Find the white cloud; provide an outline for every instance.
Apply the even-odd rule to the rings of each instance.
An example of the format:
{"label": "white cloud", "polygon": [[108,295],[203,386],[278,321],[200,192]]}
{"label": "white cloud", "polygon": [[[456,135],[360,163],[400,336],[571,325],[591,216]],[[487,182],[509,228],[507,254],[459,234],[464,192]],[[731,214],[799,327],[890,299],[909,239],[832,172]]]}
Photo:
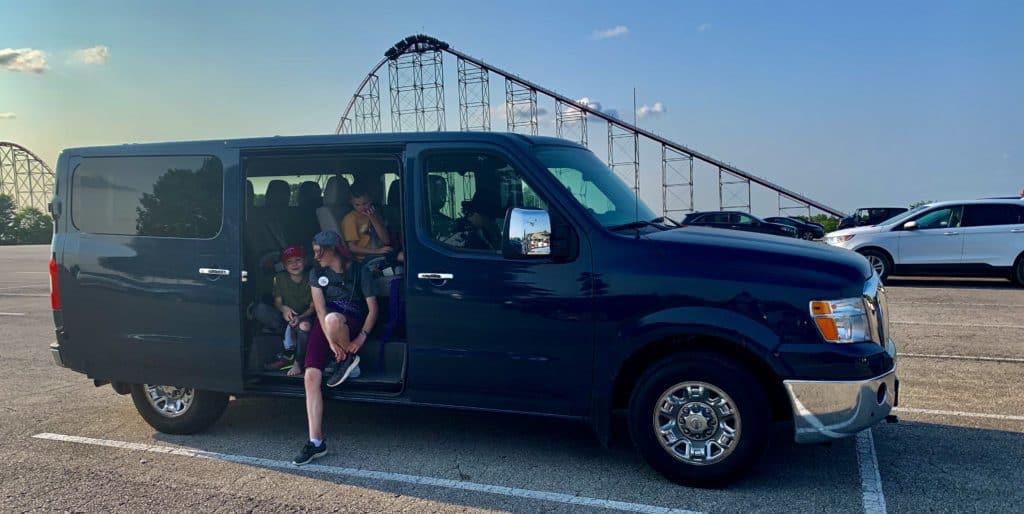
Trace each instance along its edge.
{"label": "white cloud", "polygon": [[643,119],[650,116],[657,116],[666,112],[662,102],[655,102],[651,105],[641,105],[636,112],[638,119]]}
{"label": "white cloud", "polygon": [[10,71],[19,72],[24,72],[43,73],[48,69],[46,59],[46,55],[44,51],[28,48],[15,49],[9,48],[4,49],[0,49],[0,66]]}
{"label": "white cloud", "polygon": [[702,24],[698,26],[696,30],[699,32],[704,32],[708,30],[712,27],[712,23],[702,23]]}
{"label": "white cloud", "polygon": [[14,119],[17,117],[15,113],[11,112],[0,112],[0,119]]}
{"label": "white cloud", "polygon": [[602,30],[595,30],[592,34],[592,39],[599,40],[618,37],[627,35],[630,32],[627,26],[619,25],[614,27]]}
{"label": "white cloud", "polygon": [[[617,109],[604,107],[601,102],[592,99],[588,97],[584,97],[576,100],[577,104],[585,106],[593,110],[595,110],[614,118],[621,119],[620,115]],[[604,120],[595,116],[591,116],[589,120],[599,122]]]}
{"label": "white cloud", "polygon": [[94,64],[101,65],[107,63],[109,56],[109,48],[103,45],[84,49],[76,50],[72,53],[72,61],[85,64]]}

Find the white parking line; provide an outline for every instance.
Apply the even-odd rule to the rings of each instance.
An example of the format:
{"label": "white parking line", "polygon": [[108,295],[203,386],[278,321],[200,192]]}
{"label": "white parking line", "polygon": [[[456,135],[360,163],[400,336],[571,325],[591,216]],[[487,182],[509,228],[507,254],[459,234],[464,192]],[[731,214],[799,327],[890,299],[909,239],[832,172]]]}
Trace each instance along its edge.
{"label": "white parking line", "polygon": [[1024,325],[1006,324],[984,324],[962,323],[923,322],[901,321],[891,321],[892,324],[911,325],[941,326],[952,327],[979,328],[1001,328],[1024,329]]}
{"label": "white parking line", "polygon": [[934,354],[922,354],[901,352],[897,355],[900,357],[912,357],[938,359],[965,360],[1001,362],[1020,363],[1024,363],[1024,358],[1011,358],[995,357],[973,356]]}
{"label": "white parking line", "polygon": [[601,499],[560,493],[414,475],[312,464],[298,467],[286,461],[275,460],[174,447],[143,444],[49,433],[39,433],[34,438],[164,454],[222,461],[273,469],[320,473],[332,475],[437,487],[568,504],[633,512],[657,514],[702,514],[697,512],[658,506]]}
{"label": "white parking line", "polygon": [[47,287],[49,286],[45,284],[29,284],[25,285],[11,286],[4,287],[0,287],[0,290],[12,290],[28,288]]}
{"label": "white parking line", "polygon": [[22,313],[16,313],[0,312],[0,316],[23,316],[26,314]]}
{"label": "white parking line", "polygon": [[17,293],[0,293],[0,296],[24,297],[49,297],[49,294],[39,294]]}
{"label": "white parking line", "polygon": [[22,274],[49,274],[49,272],[47,271],[17,271],[13,273]]}
{"label": "white parking line", "polygon": [[865,514],[886,514],[887,508],[882,487],[873,437],[871,429],[866,429],[856,435],[856,450],[862,485],[862,501]]}
{"label": "white parking line", "polygon": [[961,417],[977,418],[994,419],[1016,421],[1024,421],[1024,416],[998,414],[952,411],[899,407],[895,407],[893,411],[900,412],[935,415]]}
{"label": "white parking line", "polygon": [[1009,307],[1013,308],[1018,307],[1024,307],[1024,304],[1010,304],[988,303],[964,303],[942,302],[930,302],[908,301],[904,301],[900,302],[890,301],[889,305],[937,305],[951,307]]}

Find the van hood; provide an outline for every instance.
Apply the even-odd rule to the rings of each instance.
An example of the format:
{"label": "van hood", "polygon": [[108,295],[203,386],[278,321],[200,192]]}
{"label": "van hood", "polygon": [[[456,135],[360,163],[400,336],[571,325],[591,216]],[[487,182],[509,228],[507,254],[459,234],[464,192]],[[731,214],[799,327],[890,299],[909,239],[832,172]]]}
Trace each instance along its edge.
{"label": "van hood", "polygon": [[674,229],[648,234],[643,238],[653,242],[664,243],[664,251],[672,261],[678,262],[684,259],[694,265],[718,269],[729,268],[739,271],[773,274],[786,277],[786,281],[799,282],[828,281],[853,282],[862,285],[874,272],[865,258],[858,253],[822,243],[771,235],[707,227],[684,226]]}

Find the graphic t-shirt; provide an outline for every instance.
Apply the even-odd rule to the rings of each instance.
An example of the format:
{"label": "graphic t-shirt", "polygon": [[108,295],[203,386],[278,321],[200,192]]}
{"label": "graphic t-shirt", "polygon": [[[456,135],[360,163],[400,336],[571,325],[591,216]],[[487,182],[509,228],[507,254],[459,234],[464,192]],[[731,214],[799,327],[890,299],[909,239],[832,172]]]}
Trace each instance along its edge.
{"label": "graphic t-shirt", "polygon": [[[354,269],[362,267],[352,264],[347,271],[337,272],[328,267],[316,267],[310,272],[309,286],[321,289],[327,304],[335,301],[342,301],[351,302],[359,306],[359,299],[355,293]],[[364,273],[364,279],[360,281],[361,285],[360,290],[363,299],[375,296],[373,292],[372,283]]]}

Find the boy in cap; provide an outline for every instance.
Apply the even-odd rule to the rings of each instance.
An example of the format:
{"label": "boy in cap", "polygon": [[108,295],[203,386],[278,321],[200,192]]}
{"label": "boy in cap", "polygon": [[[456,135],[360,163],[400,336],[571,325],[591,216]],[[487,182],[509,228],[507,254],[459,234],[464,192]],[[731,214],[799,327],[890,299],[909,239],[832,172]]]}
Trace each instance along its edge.
{"label": "boy in cap", "polygon": [[[355,378],[359,373],[359,351],[377,321],[378,311],[377,302],[365,270],[352,264],[346,247],[337,233],[326,231],[317,234],[313,241],[313,251],[317,266],[310,272],[309,283],[316,314],[308,341],[304,362],[305,372],[305,390],[309,435],[309,439],[292,463],[301,466],[327,453],[322,433],[323,397],[321,386],[323,379],[323,369],[331,357],[337,362],[335,370],[327,380],[327,387],[335,387],[350,377]],[[367,309],[365,320],[357,297],[355,275],[356,269],[363,270],[359,288]]]}
{"label": "boy in cap", "polygon": [[275,360],[267,365],[267,369],[288,370],[288,376],[298,376],[302,371],[302,363],[307,338],[311,328],[310,319],[314,311],[310,288],[304,268],[304,255],[301,247],[294,245],[285,248],[281,253],[281,261],[286,270],[278,273],[273,277],[273,288],[274,306],[283,321],[284,329],[284,351],[276,355]]}

